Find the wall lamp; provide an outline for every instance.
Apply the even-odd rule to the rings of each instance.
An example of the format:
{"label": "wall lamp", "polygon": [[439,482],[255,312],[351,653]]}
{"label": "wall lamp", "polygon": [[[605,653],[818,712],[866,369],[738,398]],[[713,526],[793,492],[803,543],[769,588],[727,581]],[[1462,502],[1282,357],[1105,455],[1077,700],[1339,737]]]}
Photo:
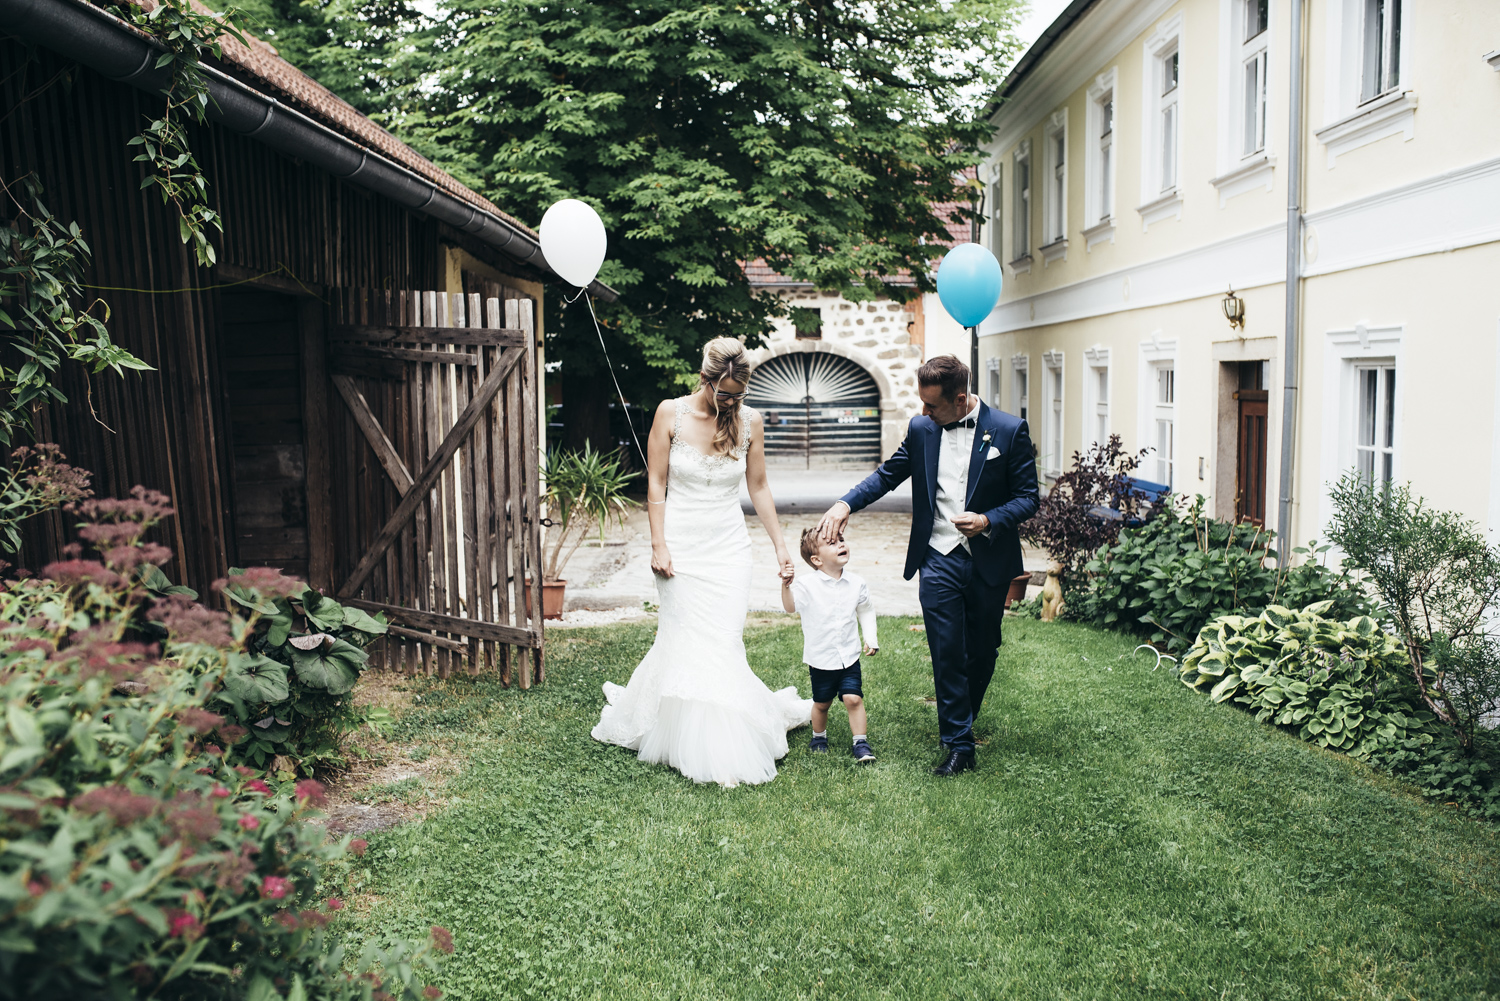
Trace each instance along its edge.
{"label": "wall lamp", "polygon": [[1235,295],[1231,285],[1222,304],[1224,313],[1233,328],[1244,330],[1245,304],[1243,299]]}

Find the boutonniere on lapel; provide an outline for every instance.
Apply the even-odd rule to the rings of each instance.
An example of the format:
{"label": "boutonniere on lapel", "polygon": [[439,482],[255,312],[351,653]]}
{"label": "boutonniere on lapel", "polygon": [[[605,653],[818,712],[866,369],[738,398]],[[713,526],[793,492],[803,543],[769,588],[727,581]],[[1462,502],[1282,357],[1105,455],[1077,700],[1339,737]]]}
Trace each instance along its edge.
{"label": "boutonniere on lapel", "polygon": [[981,440],[981,445],[986,448],[985,462],[999,457],[1001,453],[998,448],[990,445],[992,435],[992,431],[986,431]]}

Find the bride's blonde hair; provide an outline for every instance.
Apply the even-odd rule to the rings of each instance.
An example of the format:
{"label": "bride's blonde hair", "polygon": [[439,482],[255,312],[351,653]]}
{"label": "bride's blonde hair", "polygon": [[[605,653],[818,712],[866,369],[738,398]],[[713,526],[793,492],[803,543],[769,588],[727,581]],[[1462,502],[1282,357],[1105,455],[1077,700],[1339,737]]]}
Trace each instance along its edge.
{"label": "bride's blonde hair", "polygon": [[752,366],[743,343],[736,338],[720,337],[711,340],[705,345],[702,365],[700,369],[700,389],[707,387],[706,396],[710,410],[716,418],[716,427],[712,445],[715,453],[727,453],[738,447],[742,432],[742,408],[736,405],[721,409],[715,395],[715,388],[721,380],[728,379],[748,386]]}

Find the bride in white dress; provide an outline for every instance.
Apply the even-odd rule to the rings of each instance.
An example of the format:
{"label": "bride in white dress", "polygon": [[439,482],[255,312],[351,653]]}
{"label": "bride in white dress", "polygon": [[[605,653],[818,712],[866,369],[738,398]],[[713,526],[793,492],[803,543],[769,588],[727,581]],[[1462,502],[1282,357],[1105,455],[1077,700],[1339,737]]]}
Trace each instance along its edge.
{"label": "bride in white dress", "polygon": [[648,509],[659,600],[658,631],[653,645],[625,687],[605,683],[606,704],[592,737],[637,751],[641,761],[668,764],[696,782],[716,782],[724,786],[770,781],[776,774],[775,762],[789,751],[785,732],[810,722],[811,699],[800,699],[794,686],[773,692],[750,670],[743,643],[751,576],[751,546],[739,499],[740,480],[746,478],[755,509],[775,548],[781,574],[793,571],[766,479],[762,425],[758,414],[742,404],[751,368],[744,346],[737,339],[720,337],[706,345],[698,390],[690,396],[664,402],[658,409],[648,443]]}

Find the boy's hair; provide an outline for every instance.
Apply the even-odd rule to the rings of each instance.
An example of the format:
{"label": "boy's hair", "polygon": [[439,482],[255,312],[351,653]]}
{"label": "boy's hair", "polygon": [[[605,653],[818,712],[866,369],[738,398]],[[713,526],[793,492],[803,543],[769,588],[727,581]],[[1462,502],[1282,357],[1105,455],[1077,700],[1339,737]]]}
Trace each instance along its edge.
{"label": "boy's hair", "polygon": [[816,527],[803,530],[800,540],[800,553],[804,560],[809,566],[813,566],[812,561],[822,540]]}

